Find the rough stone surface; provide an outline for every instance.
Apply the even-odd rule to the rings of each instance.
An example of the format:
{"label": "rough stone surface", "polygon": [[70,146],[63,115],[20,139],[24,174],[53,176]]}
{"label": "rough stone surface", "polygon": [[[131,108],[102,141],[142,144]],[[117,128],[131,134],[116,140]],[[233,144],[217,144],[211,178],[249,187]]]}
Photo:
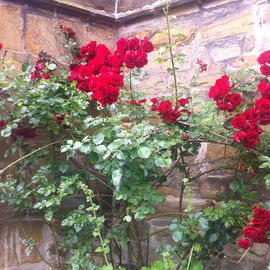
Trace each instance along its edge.
{"label": "rough stone surface", "polygon": [[[44,241],[51,241],[47,226],[41,222],[43,221],[30,219],[21,221],[16,219],[11,221],[7,221],[6,223],[1,225],[0,236],[0,240],[2,244],[2,248],[0,250],[0,269],[39,269],[45,270],[49,269],[43,265],[45,264],[40,264],[41,258],[35,250],[28,256],[25,255],[25,246],[20,242],[24,239],[28,239],[31,237],[35,242],[41,254],[47,259],[48,259],[46,252],[46,245]],[[28,268],[29,264],[33,266],[37,264],[37,268]]]}
{"label": "rough stone surface", "polygon": [[0,3],[0,26],[1,24],[0,30],[0,34],[1,42],[3,42],[6,49],[8,49],[17,51],[21,51],[23,50],[23,46],[22,25],[21,8],[17,6],[8,6]]}

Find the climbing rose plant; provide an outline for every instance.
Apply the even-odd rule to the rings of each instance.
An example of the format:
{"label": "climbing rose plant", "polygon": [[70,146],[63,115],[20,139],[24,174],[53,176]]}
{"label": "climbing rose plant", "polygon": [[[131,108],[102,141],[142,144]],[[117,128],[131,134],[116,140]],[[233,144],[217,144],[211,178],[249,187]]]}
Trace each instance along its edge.
{"label": "climbing rose plant", "polygon": [[[69,53],[64,64],[47,53],[41,52],[34,66],[24,63],[21,74],[17,76],[5,62],[5,52],[1,59],[1,108],[0,123],[1,135],[9,145],[7,156],[21,156],[1,170],[0,196],[2,200],[12,206],[15,212],[41,216],[51,230],[57,257],[54,261],[41,258],[52,269],[121,269],[133,265],[138,269],[203,269],[213,256],[222,256],[223,247],[228,243],[236,243],[246,251],[255,243],[269,243],[267,221],[270,215],[258,192],[250,190],[250,185],[256,185],[264,177],[268,188],[270,162],[268,145],[269,137],[264,126],[270,123],[270,85],[268,80],[270,61],[270,51],[263,52],[258,58],[261,74],[255,70],[223,75],[209,90],[207,102],[192,94],[192,89],[204,86],[199,80],[200,73],[207,71],[207,64],[197,58],[197,67],[190,82],[185,85],[178,80],[176,64],[181,55],[172,54],[174,43],[159,49],[160,56],[156,62],[171,62],[172,68],[168,70],[174,81],[171,85],[173,95],[147,97],[137,83],[146,77],[142,69],[148,62],[148,56],[155,48],[148,38],[139,39],[135,37],[128,39],[123,37],[118,40],[114,52],[105,45],[92,41],[79,47],[75,31],[59,22],[58,28],[65,38]],[[235,179],[231,184],[230,198],[222,198],[221,206],[211,205],[195,211],[192,205],[192,183],[201,176],[221,168],[216,168],[200,173],[200,162],[196,165],[193,161],[202,143],[212,143],[236,147],[239,153],[228,169],[234,170]],[[156,250],[160,258],[149,267],[148,255],[149,249],[143,249],[152,237],[161,232],[145,232],[145,224],[161,215],[177,217],[164,230],[170,231],[174,244],[164,243]],[[157,206],[165,200],[160,189],[177,170],[181,177],[179,184],[179,209],[173,213],[156,213]],[[25,233],[24,243],[28,253],[38,248],[38,244],[33,241],[20,222],[20,227]],[[243,228],[244,238],[237,240]],[[254,214],[247,227],[253,206]],[[127,254],[127,260],[122,260],[123,253]],[[184,196],[187,200],[187,207],[183,203]],[[254,94],[254,85],[259,88]]]}

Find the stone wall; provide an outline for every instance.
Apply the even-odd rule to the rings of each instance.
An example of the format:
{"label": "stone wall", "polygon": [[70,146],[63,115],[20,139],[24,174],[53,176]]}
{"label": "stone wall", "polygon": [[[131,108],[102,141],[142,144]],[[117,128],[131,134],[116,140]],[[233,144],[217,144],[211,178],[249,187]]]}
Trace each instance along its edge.
{"label": "stone wall", "polygon": [[[78,39],[83,43],[93,39],[113,47],[118,37],[135,35],[141,37],[148,36],[154,44],[156,49],[149,55],[149,63],[145,69],[148,73],[147,78],[141,84],[145,89],[148,97],[159,96],[170,94],[172,90],[170,86],[171,79],[167,73],[170,62],[158,64],[154,61],[159,55],[158,49],[168,41],[165,33],[166,23],[161,7],[162,1],[147,0],[137,1],[127,1],[123,0],[109,1],[104,0],[99,2],[81,0],[64,1],[52,0],[46,6],[46,1],[41,0],[39,5],[36,1],[8,1],[0,0],[0,42],[4,43],[9,61],[19,69],[20,63],[27,61],[34,61],[41,49],[57,57],[62,57],[65,53],[63,47],[64,41],[61,34],[54,28],[58,21],[62,20],[76,31]],[[270,3],[266,0],[216,0],[186,1],[173,1],[171,13],[174,17],[172,33],[183,33],[187,38],[178,38],[174,41],[177,45],[176,50],[186,55],[184,64],[179,65],[179,79],[185,84],[193,74],[197,58],[202,59],[208,66],[207,72],[203,73],[200,80],[208,83],[200,91],[205,92],[222,72],[236,70],[245,64],[256,65],[256,57],[262,51],[270,48]],[[32,269],[39,270],[49,269],[35,252],[30,257],[24,256],[24,247],[19,241],[25,237],[24,228],[39,244],[38,248],[45,258],[49,258],[52,240],[49,228],[38,219],[19,217],[10,219],[10,210],[3,206],[0,211],[0,237],[3,248],[0,252],[0,270],[28,270]],[[225,171],[216,173],[206,174],[195,182],[193,203],[196,208],[202,208],[221,193],[226,194],[231,179],[230,172]],[[221,166],[236,155],[235,150],[231,148],[204,144],[195,162],[203,161],[205,165],[198,168],[194,168],[203,172],[214,166]],[[260,257],[266,252],[263,246],[257,249],[256,253],[246,258],[241,265],[234,263],[239,257],[239,253],[231,246],[225,250],[229,259],[220,263],[216,269],[250,269],[263,270],[263,263]],[[179,187],[181,176],[176,174],[170,186],[160,188],[160,192],[166,195],[166,202],[158,207],[159,213],[178,208],[178,194],[175,190]],[[160,229],[169,222],[169,218],[153,220],[148,224],[150,232]],[[168,235],[164,233],[150,239],[152,259],[154,255],[154,250],[164,238],[168,239]],[[3,153],[1,153],[0,163],[3,167]],[[96,9],[98,15],[93,15]]]}

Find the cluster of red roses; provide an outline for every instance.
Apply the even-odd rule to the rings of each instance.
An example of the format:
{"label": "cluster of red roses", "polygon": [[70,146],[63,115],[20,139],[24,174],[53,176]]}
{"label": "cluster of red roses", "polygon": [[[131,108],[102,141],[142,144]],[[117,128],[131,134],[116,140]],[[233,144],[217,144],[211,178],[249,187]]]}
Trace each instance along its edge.
{"label": "cluster of red roses", "polygon": [[142,40],[139,39],[135,37],[130,40],[128,40],[124,38],[119,39],[117,42],[117,49],[115,53],[121,60],[123,62],[124,62],[127,68],[132,69],[136,67],[141,68],[146,65],[148,61],[147,58],[147,53],[151,53],[154,49],[153,45],[146,37]]}
{"label": "cluster of red roses", "polygon": [[58,27],[60,31],[61,32],[62,32],[67,40],[70,39],[71,39],[75,40],[76,38],[76,34],[74,30],[70,27],[67,27],[62,24],[64,23],[60,23],[59,22]]}
{"label": "cluster of red roses", "polygon": [[159,102],[160,101],[156,98],[152,98],[151,101],[153,103],[150,110],[159,112],[159,114],[163,116],[166,122],[171,123],[172,123],[176,122],[179,117],[184,113],[189,116],[192,113],[186,109],[181,109],[180,111],[180,107],[184,107],[185,105],[189,104],[189,100],[186,98],[182,98],[177,101],[178,105],[174,107],[173,106],[171,101],[167,100],[166,100]]}
{"label": "cluster of red roses", "polygon": [[70,67],[71,72],[69,80],[77,82],[77,88],[82,91],[92,93],[92,99],[98,102],[103,106],[110,105],[117,101],[120,92],[120,88],[123,84],[123,73],[121,69],[124,63],[128,68],[132,68],[136,67],[141,68],[147,63],[147,53],[153,50],[153,45],[147,38],[140,40],[136,38],[129,40],[122,38],[117,42],[117,50],[112,54],[110,50],[105,45],[101,44],[97,45],[96,41],[92,41],[88,44],[81,47],[80,52],[81,55],[73,61],[73,63]]}
{"label": "cluster of red roses", "polygon": [[242,233],[245,238],[242,238],[237,241],[237,245],[241,248],[245,250],[246,250],[251,247],[252,247],[253,243],[262,243],[269,244],[268,233],[269,235],[270,225],[270,211],[267,210],[259,207],[254,206],[253,209],[253,218],[250,220],[249,225],[244,228],[243,229]]}
{"label": "cluster of red roses", "polygon": [[242,101],[242,98],[240,94],[236,93],[229,93],[234,86],[234,84],[230,84],[228,75],[223,75],[221,78],[216,80],[215,85],[210,88],[208,96],[212,99],[216,101],[216,104],[220,110],[231,112],[233,112]]}
{"label": "cluster of red roses", "polygon": [[262,74],[266,76],[270,75],[270,50],[263,52],[258,58],[257,60],[260,65],[261,65],[260,70]]}
{"label": "cluster of red roses", "polygon": [[[246,147],[250,148],[254,148],[258,144],[260,135],[262,133],[262,129],[258,125],[266,125],[270,123],[270,85],[267,80],[263,79],[258,85],[258,90],[261,94],[261,96],[255,100],[254,107],[244,111],[242,114],[237,114],[231,121],[232,126],[236,129],[240,130],[234,134],[234,141],[239,142],[237,143],[243,142]],[[263,72],[265,71],[268,66],[267,66],[266,61],[270,62],[270,50],[262,53],[258,59],[259,64],[263,62],[266,67],[262,68],[261,66],[261,71],[263,75],[270,74]],[[269,70],[270,72],[270,65]]]}
{"label": "cluster of red roses", "polygon": [[50,78],[50,73],[46,71],[45,72],[46,65],[44,61],[40,59],[38,59],[35,64],[34,71],[31,73],[30,78],[32,80],[39,80],[43,78],[47,80],[51,79]]}

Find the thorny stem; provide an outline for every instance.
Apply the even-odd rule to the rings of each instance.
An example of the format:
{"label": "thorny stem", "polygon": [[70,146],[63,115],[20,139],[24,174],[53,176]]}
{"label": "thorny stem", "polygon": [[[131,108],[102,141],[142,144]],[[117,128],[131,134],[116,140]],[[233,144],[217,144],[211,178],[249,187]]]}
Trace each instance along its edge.
{"label": "thorny stem", "polygon": [[173,53],[172,46],[173,46],[171,36],[170,26],[169,17],[169,0],[166,0],[166,4],[165,7],[164,12],[166,16],[167,29],[168,41],[170,57],[172,67],[172,71],[174,80],[175,100],[177,104],[178,96],[177,79],[176,74],[176,70]]}
{"label": "thorny stem", "polygon": [[142,241],[144,241],[148,239],[154,235],[160,233],[164,231],[168,231],[170,229],[167,227],[165,228],[163,228],[156,231],[150,234],[145,236],[145,237],[139,239]]}
{"label": "thorny stem", "polygon": [[53,142],[41,147],[40,147],[26,155],[25,155],[22,157],[11,163],[1,170],[0,171],[0,175],[1,175],[7,170],[23,160],[40,151],[56,144],[58,144],[62,142],[64,142],[64,140],[60,140]]}
{"label": "thorny stem", "polygon": [[132,217],[132,221],[131,228],[133,232],[135,239],[137,247],[137,253],[136,258],[138,270],[139,268],[140,270],[143,265],[142,249],[141,244],[140,232],[138,224],[134,217]]}
{"label": "thorny stem", "polygon": [[[85,195],[86,195],[86,199],[90,204],[91,205],[90,210],[91,211],[93,216],[96,221],[97,219],[96,211],[94,210],[94,206],[96,206],[93,201],[92,199],[93,193],[93,191],[88,188],[87,185],[83,184],[82,185],[82,189]],[[96,231],[101,244],[101,248],[102,250],[103,256],[105,260],[106,265],[109,265],[109,263],[105,249],[107,245],[108,244],[105,244],[102,236],[100,228],[98,222],[96,222]]]}
{"label": "thorny stem", "polygon": [[133,99],[134,101],[134,98],[132,92],[132,72],[130,68],[129,71],[129,88],[132,101]]}
{"label": "thorny stem", "polygon": [[[184,171],[185,175],[184,178],[188,178],[188,181],[190,181],[189,176],[189,172],[190,170],[185,167],[185,163],[183,151],[181,145],[179,149],[180,151],[181,162],[184,167]],[[183,197],[184,193],[185,186],[183,181],[182,179],[181,186],[179,197],[179,212],[182,212]]]}
{"label": "thorny stem", "polygon": [[183,216],[187,215],[186,213],[172,212],[167,212],[169,213],[164,213],[152,215],[146,218],[145,220],[149,221],[149,220],[165,216]]}

